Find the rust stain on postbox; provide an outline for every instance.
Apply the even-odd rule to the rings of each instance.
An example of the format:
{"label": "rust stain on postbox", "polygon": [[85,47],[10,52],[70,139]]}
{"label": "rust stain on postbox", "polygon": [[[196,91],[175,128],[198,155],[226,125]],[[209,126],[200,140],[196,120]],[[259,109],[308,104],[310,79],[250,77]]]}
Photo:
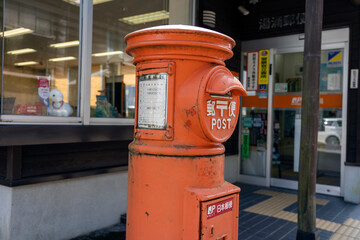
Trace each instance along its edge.
{"label": "rust stain on postbox", "polygon": [[208,239],[237,239],[238,197],[240,189],[224,180],[224,147],[222,143],[228,139],[235,129],[238,120],[240,96],[246,95],[244,88],[225,66],[224,61],[232,56],[232,49],[236,43],[229,37],[217,32],[197,27],[178,25],[169,25],[140,30],[129,34],[125,38],[127,45],[126,52],[133,56],[137,71],[134,140],[129,146],[129,162],[131,166],[129,170],[127,219],[127,240],[146,239],[183,240]]}

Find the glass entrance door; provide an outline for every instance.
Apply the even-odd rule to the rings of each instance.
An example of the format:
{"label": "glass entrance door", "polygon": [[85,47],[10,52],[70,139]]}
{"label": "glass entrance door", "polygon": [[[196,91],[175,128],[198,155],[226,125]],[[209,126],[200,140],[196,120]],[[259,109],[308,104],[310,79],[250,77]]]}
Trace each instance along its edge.
{"label": "glass entrance door", "polygon": [[[242,61],[242,81],[247,91],[249,96],[242,98],[242,103],[239,133],[239,144],[241,155],[239,162],[239,181],[245,183],[294,189],[298,187],[299,158],[300,154],[301,114],[302,95],[304,35],[300,34],[247,41],[241,43],[243,56]],[[343,180],[344,164],[346,156],[346,145],[347,81],[349,46],[349,28],[322,31],[321,67],[320,74],[320,99],[319,112],[315,113],[319,116],[318,140],[317,179],[316,192],[338,196],[343,195]],[[260,57],[262,49],[269,49],[269,64],[267,82],[263,81],[261,68],[263,63]]]}
{"label": "glass entrance door", "polygon": [[[285,180],[298,181],[300,146],[302,89],[303,74],[302,70],[303,60],[303,52],[279,52],[274,55],[274,68],[273,107],[272,105],[273,117],[272,154],[271,167],[271,172],[272,184],[277,185],[294,185],[294,182],[278,181]],[[313,113],[319,115],[318,144],[317,175],[317,180],[318,188],[324,185],[327,193],[334,191],[334,196],[339,190],[341,179],[341,149],[343,145],[342,130],[342,125],[343,121],[342,110],[344,61],[343,60],[344,52],[343,48],[322,50],[321,55],[320,86],[320,109],[318,113]],[[338,188],[332,188],[326,186],[333,186]]]}
{"label": "glass entrance door", "polygon": [[260,185],[264,185],[270,178],[268,172],[270,166],[268,163],[269,153],[268,149],[270,137],[269,136],[269,118],[271,121],[271,111],[269,111],[269,101],[271,92],[270,88],[272,75],[270,69],[273,59],[272,49],[265,49],[246,52],[244,55],[244,72],[243,81],[249,95],[242,98],[242,106],[240,123],[241,135],[240,181]]}

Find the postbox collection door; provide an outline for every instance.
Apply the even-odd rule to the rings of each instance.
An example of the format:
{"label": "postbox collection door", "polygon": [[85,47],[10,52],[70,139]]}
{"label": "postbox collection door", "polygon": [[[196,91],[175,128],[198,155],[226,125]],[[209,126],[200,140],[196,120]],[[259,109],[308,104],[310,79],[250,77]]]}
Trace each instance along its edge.
{"label": "postbox collection door", "polygon": [[201,225],[200,240],[233,240],[237,239],[238,235],[238,208],[239,194],[233,194],[224,197],[209,201],[203,202],[201,204]]}

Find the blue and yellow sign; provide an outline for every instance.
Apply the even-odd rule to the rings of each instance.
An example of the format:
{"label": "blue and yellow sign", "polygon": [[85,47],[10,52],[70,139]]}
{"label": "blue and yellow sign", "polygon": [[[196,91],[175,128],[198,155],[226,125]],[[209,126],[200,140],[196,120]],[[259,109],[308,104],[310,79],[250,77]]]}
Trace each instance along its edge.
{"label": "blue and yellow sign", "polygon": [[328,56],[327,67],[338,67],[342,66],[342,53],[343,55],[342,51],[330,51],[332,52],[328,52]]}

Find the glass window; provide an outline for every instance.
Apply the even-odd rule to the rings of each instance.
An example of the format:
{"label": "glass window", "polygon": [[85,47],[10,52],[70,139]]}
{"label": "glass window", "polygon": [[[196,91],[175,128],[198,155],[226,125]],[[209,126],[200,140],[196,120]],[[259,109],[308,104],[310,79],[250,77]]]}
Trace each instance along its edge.
{"label": "glass window", "polygon": [[[2,67],[3,57],[2,59],[3,54],[1,53],[3,53],[2,49],[3,51],[2,45],[3,47],[3,38],[4,37],[0,36],[0,42],[1,46],[0,51],[1,56],[0,59],[0,68],[2,72]],[[3,101],[2,94],[3,96],[2,91],[2,82],[1,80],[0,89],[0,114],[1,114],[3,106],[3,104],[1,104]],[[3,1],[0,1],[0,13],[3,13]],[[0,25],[2,28],[3,24],[3,17],[0,17]],[[0,33],[2,30],[1,28]]]}
{"label": "glass window", "polygon": [[[274,65],[274,90],[275,94],[287,93],[301,93],[302,80],[303,74],[303,52],[298,52],[296,53],[277,54],[274,56],[276,65]],[[342,93],[342,63],[343,49],[333,49],[331,50],[325,50],[321,51],[321,66],[320,73],[321,71],[320,82],[320,91],[322,92],[337,93],[335,92]]]}
{"label": "glass window", "polygon": [[[83,118],[133,118],[135,109],[135,90],[136,70],[132,62],[132,57],[125,53],[124,37],[129,33],[137,30],[153,26],[168,24],[169,18],[169,0],[153,0],[149,1],[135,0],[93,0],[93,13],[83,18],[92,17],[93,27],[91,66],[84,66],[83,71],[91,67],[91,79],[80,84],[80,71],[79,64],[81,57],[79,48],[81,44],[80,39],[80,0],[34,0],[30,2],[23,0],[5,0],[0,3],[5,2],[5,14],[1,21],[4,31],[0,33],[0,39],[5,42],[1,60],[3,77],[1,84],[1,107],[0,112],[2,120],[9,120],[33,122],[39,121],[62,122],[79,122]],[[90,91],[90,99],[83,99],[80,103],[80,92],[85,89]],[[90,115],[85,111],[80,111],[80,106],[87,106],[90,102]],[[84,33],[88,30],[85,22]],[[68,117],[59,119],[53,117]],[[83,112],[87,115],[79,115]]]}
{"label": "glass window", "polygon": [[152,26],[168,24],[169,13],[168,10],[168,0],[159,0],[145,1],[141,0],[107,1],[97,1],[93,0],[93,31],[91,89],[90,106],[91,117],[104,118],[133,118],[135,107],[135,89],[136,71],[135,67],[132,63],[132,58],[125,53],[125,48],[124,37],[130,32]]}
{"label": "glass window", "polygon": [[250,175],[262,177],[266,177],[266,155],[267,133],[267,112],[268,112],[266,108],[248,107],[243,107],[242,110],[242,145],[242,149],[241,164],[240,173],[246,175]]}
{"label": "glass window", "polygon": [[71,1],[55,0],[35,0],[31,1],[21,0],[6,0],[4,24],[5,31],[1,33],[4,40],[4,61],[2,93],[2,106],[1,113],[7,115],[33,115],[62,117],[79,116],[78,71],[79,47],[79,7]]}
{"label": "glass window", "polygon": [[274,66],[274,91],[276,94],[283,93],[299,93],[301,92],[303,72],[302,70],[303,66],[303,55],[302,51],[297,53],[279,54],[274,55],[274,62],[276,63]]}
{"label": "glass window", "polygon": [[[256,76],[255,77],[254,85],[257,90],[251,91],[248,90],[248,96],[242,97],[241,124],[241,132],[242,136],[241,141],[241,151],[240,174],[262,177],[266,177],[266,160],[267,140],[268,126],[267,128],[268,118],[267,120],[268,112],[268,84],[263,84],[261,90],[258,84],[258,80]],[[251,71],[250,67],[245,65],[243,69],[243,79],[250,79],[251,75],[246,71]],[[249,57],[248,58],[250,52],[244,54],[243,59],[243,63],[251,64],[251,62],[248,63]],[[247,86],[249,90],[250,83]]]}
{"label": "glass window", "polygon": [[[274,118],[272,167],[272,177],[277,178],[293,180],[297,180],[299,168],[301,125],[301,110],[302,94],[301,85],[303,75],[302,72],[303,53],[300,52],[296,53],[275,54],[274,71],[274,83],[273,114]],[[321,50],[320,89],[318,138],[317,183],[321,184],[339,186],[340,184],[340,169],[342,133],[342,107],[343,49]]]}
{"label": "glass window", "polygon": [[343,49],[332,49],[330,50],[325,50],[321,51],[321,55],[320,84],[320,89],[321,93],[342,93],[342,89],[343,67]]}

